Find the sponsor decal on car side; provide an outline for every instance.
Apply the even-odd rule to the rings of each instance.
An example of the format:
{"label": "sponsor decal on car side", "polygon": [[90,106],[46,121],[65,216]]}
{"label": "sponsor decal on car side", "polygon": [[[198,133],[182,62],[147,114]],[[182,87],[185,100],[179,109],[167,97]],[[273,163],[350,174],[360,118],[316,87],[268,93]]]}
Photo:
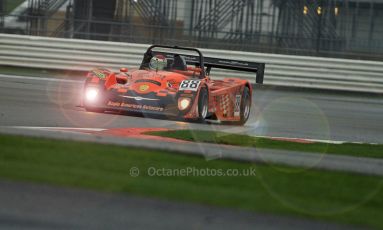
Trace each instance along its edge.
{"label": "sponsor decal on car side", "polygon": [[239,95],[236,95],[235,98],[235,103],[234,112],[234,116],[236,117],[240,116],[240,112],[241,98],[243,96]]}
{"label": "sponsor decal on car side", "polygon": [[130,104],[121,102],[117,102],[109,101],[107,104],[108,106],[117,107],[133,109],[140,110],[155,111],[159,112],[163,112],[164,110],[164,108],[155,106],[142,105],[136,104]]}
{"label": "sponsor decal on car side", "polygon": [[140,85],[139,88],[140,91],[143,92],[148,90],[149,88],[149,86],[145,84],[144,85]]}
{"label": "sponsor decal on car side", "polygon": [[106,74],[102,72],[97,70],[94,70],[90,72],[92,73],[92,74],[99,78],[104,79],[106,78]]}

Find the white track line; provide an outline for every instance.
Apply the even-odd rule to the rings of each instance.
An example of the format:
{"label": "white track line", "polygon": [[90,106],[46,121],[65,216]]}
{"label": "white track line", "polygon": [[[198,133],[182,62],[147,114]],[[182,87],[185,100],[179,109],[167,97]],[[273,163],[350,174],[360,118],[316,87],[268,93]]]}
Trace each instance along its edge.
{"label": "white track line", "polygon": [[54,78],[36,77],[19,76],[17,75],[8,75],[0,74],[0,78],[16,79],[29,80],[46,81],[61,82],[74,83],[78,83],[83,81],[81,80],[76,80],[60,79]]}
{"label": "white track line", "polygon": [[54,130],[44,130],[47,132],[36,133],[36,130],[26,129],[12,129],[0,127],[0,132],[7,134],[44,137],[54,139],[74,140],[101,143],[102,144],[112,144],[131,147],[150,149],[157,151],[160,150],[184,153],[185,154],[203,156],[209,158],[209,156],[216,156],[218,151],[222,159],[235,160],[265,164],[274,164],[287,165],[295,167],[303,167],[307,169],[319,169],[344,172],[349,172],[368,175],[383,176],[383,160],[381,159],[363,157],[343,156],[328,154],[307,153],[281,150],[272,150],[250,147],[224,146],[215,144],[199,143],[197,149],[195,143],[171,144],[161,141],[151,141],[135,139],[123,138],[108,136],[101,137],[89,134],[70,132],[75,135],[64,135],[60,132],[55,133]]}
{"label": "white track line", "polygon": [[62,131],[67,131],[65,130],[72,131],[93,131],[98,132],[107,130],[108,129],[94,128],[78,128],[72,127],[74,128],[68,127],[38,127],[20,126],[12,126],[9,128],[20,129],[27,129],[44,130]]}
{"label": "white track line", "polygon": [[[285,139],[286,141],[290,140],[292,141],[299,140],[310,141],[316,143],[340,144],[350,143],[355,144],[361,144],[378,145],[378,143],[355,142],[351,141],[343,141],[325,140],[317,139],[299,138],[287,137],[267,136],[256,135],[252,137],[255,137],[271,139]],[[6,127],[4,128],[25,129],[45,130],[50,131],[66,131],[70,132],[81,131],[90,131],[99,132],[104,131],[109,129],[95,128],[78,128],[72,127],[74,128],[68,127],[41,127],[19,126],[9,126],[11,127]],[[223,133],[225,134],[220,133],[219,136],[223,136],[233,134],[231,133]]]}

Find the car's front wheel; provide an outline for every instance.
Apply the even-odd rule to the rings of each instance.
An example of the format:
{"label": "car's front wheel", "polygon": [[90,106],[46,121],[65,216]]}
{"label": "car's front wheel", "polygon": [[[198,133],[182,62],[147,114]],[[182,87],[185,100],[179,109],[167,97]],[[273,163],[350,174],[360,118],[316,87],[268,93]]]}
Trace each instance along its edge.
{"label": "car's front wheel", "polygon": [[208,102],[208,90],[205,88],[201,88],[199,95],[198,108],[198,119],[200,122],[204,122],[208,115],[208,111],[209,107]]}
{"label": "car's front wheel", "polygon": [[104,113],[105,111],[103,109],[97,108],[86,106],[84,106],[85,110],[88,112],[100,113]]}

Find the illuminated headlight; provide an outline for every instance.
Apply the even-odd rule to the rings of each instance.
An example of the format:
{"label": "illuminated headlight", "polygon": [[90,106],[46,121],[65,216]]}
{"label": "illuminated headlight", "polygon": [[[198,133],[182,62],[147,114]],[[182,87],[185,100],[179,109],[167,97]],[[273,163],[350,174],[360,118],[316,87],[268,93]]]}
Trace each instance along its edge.
{"label": "illuminated headlight", "polygon": [[92,102],[96,101],[96,100],[98,96],[99,90],[96,88],[87,88],[85,92],[85,97],[87,101]]}
{"label": "illuminated headlight", "polygon": [[182,110],[180,111],[187,109],[189,106],[191,102],[191,98],[179,98],[178,101],[178,106],[179,110]]}

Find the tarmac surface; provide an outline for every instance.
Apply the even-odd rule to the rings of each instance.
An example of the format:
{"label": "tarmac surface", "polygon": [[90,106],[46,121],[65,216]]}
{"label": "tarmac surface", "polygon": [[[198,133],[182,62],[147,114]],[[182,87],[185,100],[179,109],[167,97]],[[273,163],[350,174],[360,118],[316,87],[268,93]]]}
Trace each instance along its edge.
{"label": "tarmac surface", "polygon": [[323,92],[297,91],[290,90],[286,91],[268,89],[254,90],[253,103],[251,117],[244,127],[229,126],[217,124],[202,124],[182,122],[151,117],[130,116],[115,114],[105,114],[86,112],[83,108],[79,108],[82,85],[81,81],[69,79],[40,78],[0,75],[0,126],[65,127],[96,128],[122,128],[147,127],[177,129],[212,130],[218,130],[233,133],[239,133],[254,135],[332,140],[358,142],[383,143],[383,96],[346,95]]}
{"label": "tarmac surface", "polygon": [[67,230],[76,229],[168,229],[215,229],[219,230],[232,229],[256,229],[269,230],[284,229],[288,230],[305,229],[317,230],[328,229],[340,230],[345,229],[359,229],[350,226],[346,226],[309,220],[302,220],[297,218],[268,215],[187,203],[178,203],[129,195],[110,194],[70,188],[64,188],[5,181],[0,181],[0,229],[63,229]]}

